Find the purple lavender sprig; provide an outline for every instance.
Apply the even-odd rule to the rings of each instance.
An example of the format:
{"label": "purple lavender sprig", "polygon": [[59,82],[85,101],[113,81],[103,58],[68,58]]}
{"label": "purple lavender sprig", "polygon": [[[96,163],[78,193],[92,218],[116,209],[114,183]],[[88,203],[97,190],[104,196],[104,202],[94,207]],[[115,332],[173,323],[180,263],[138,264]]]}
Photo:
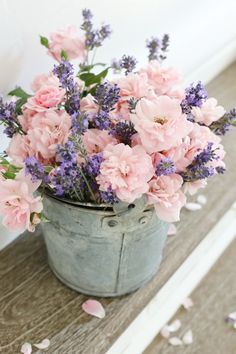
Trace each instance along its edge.
{"label": "purple lavender sprig", "polygon": [[48,183],[49,182],[49,178],[44,170],[44,168],[43,164],[38,161],[35,157],[29,157],[24,160],[25,166],[25,174],[27,175],[31,175],[31,178],[32,182],[36,182],[40,180],[44,183]]}
{"label": "purple lavender sprig", "polygon": [[104,40],[110,36],[111,32],[110,26],[105,24],[103,25],[98,29],[94,29],[93,26],[92,20],[93,16],[91,11],[88,9],[84,9],[83,11],[82,9],[83,22],[81,28],[85,33],[85,43],[87,50],[92,50],[97,47],[100,47],[103,43]]}
{"label": "purple lavender sprig", "polygon": [[131,145],[132,136],[137,133],[137,132],[134,127],[134,125],[132,122],[124,121],[119,121],[116,125],[109,133],[119,140],[121,142],[127,145]]}
{"label": "purple lavender sprig", "polygon": [[96,87],[95,99],[97,103],[103,111],[107,112],[111,111],[114,107],[114,106],[118,101],[120,97],[120,89],[117,84],[114,84],[107,81],[106,81]]}
{"label": "purple lavender sprig", "polygon": [[225,172],[221,169],[222,168],[209,166],[209,162],[215,161],[219,160],[219,156],[216,153],[216,149],[213,149],[213,143],[209,142],[204,150],[202,151],[196,156],[191,164],[187,167],[185,172],[181,173],[182,176],[185,182],[192,182],[201,179],[205,179],[210,177],[216,174],[217,173],[221,173]]}
{"label": "purple lavender sprig", "polygon": [[125,71],[125,75],[127,75],[132,72],[135,68],[137,64],[137,61],[135,57],[127,55],[123,55],[121,59],[113,59],[111,63],[111,67],[114,71],[115,73],[120,72],[123,68]]}
{"label": "purple lavender sprig", "polygon": [[169,158],[162,158],[157,165],[156,170],[155,172],[157,176],[164,176],[172,174],[176,172],[176,168],[173,161]]}
{"label": "purple lavender sprig", "polygon": [[183,113],[190,114],[191,114],[191,111],[192,107],[201,107],[203,103],[207,99],[208,95],[206,90],[202,83],[199,81],[196,85],[192,84],[185,90],[185,99],[181,102],[181,106]]}
{"label": "purple lavender sprig", "polygon": [[53,72],[58,78],[60,82],[62,88],[66,89],[66,97],[65,108],[68,113],[71,117],[72,123],[72,130],[73,134],[78,134],[76,133],[82,134],[88,127],[88,116],[80,111],[80,94],[78,84],[74,78],[74,68],[72,64],[66,60],[62,60],[58,66],[54,66]]}
{"label": "purple lavender sprig", "polygon": [[224,116],[218,120],[212,123],[209,127],[216,135],[225,135],[229,130],[231,126],[236,126],[236,108],[233,109],[228,112],[229,113],[224,114]]}
{"label": "purple lavender sprig", "polygon": [[114,204],[119,202],[119,200],[115,194],[111,187],[110,187],[106,190],[108,191],[100,191],[100,195],[101,201],[107,204]]}
{"label": "purple lavender sprig", "polygon": [[14,134],[19,133],[23,134],[24,133],[22,128],[17,118],[16,105],[16,103],[12,101],[4,103],[3,99],[0,95],[0,124],[3,123],[6,127],[3,132],[8,136],[6,137],[12,138]]}
{"label": "purple lavender sprig", "polygon": [[168,34],[164,34],[161,40],[156,37],[152,37],[151,39],[146,41],[146,46],[149,50],[149,54],[148,57],[149,61],[153,60],[157,60],[160,62],[164,61],[167,57],[166,53],[167,53],[169,45],[169,36]]}

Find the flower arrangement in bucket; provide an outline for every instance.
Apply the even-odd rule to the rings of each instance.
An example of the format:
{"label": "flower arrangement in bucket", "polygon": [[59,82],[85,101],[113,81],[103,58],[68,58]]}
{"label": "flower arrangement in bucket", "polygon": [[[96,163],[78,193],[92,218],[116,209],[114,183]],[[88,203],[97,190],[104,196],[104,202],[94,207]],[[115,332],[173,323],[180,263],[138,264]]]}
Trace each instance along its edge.
{"label": "flower arrangement in bucket", "polygon": [[[48,251],[49,262],[54,273],[67,285],[79,291],[93,295],[112,296],[128,293],[138,288],[154,275],[160,263],[169,223],[179,220],[180,211],[186,202],[186,195],[195,193],[199,188],[205,188],[208,178],[225,172],[224,156],[225,152],[220,138],[236,121],[236,109],[226,113],[215,98],[209,98],[201,81],[183,90],[181,76],[177,70],[163,65],[169,45],[169,35],[164,35],[162,39],[152,38],[147,43],[149,61],[145,67],[138,68],[136,58],[126,55],[107,66],[102,63],[94,63],[94,54],[111,32],[108,24],[94,29],[91,10],[83,10],[82,36],[72,27],[51,34],[49,39],[41,36],[41,44],[47,48],[48,54],[57,61],[51,72],[36,77],[31,85],[33,93],[29,94],[19,87],[8,94],[14,97],[7,101],[0,100],[0,122],[6,126],[4,131],[11,140],[9,146],[0,161],[0,209],[3,216],[3,226],[21,232],[25,230],[34,231],[37,224],[41,222]],[[78,69],[70,63],[72,59],[79,59]],[[106,76],[111,70],[115,73],[109,81]]]}

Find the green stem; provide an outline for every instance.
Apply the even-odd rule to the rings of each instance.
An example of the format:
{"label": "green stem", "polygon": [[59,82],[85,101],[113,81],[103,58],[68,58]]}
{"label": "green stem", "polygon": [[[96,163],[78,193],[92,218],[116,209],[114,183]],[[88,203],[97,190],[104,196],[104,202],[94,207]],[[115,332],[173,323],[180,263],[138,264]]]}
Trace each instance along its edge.
{"label": "green stem", "polygon": [[95,203],[96,203],[96,198],[88,182],[86,177],[83,172],[81,168],[80,167],[80,171],[83,178],[90,193]]}

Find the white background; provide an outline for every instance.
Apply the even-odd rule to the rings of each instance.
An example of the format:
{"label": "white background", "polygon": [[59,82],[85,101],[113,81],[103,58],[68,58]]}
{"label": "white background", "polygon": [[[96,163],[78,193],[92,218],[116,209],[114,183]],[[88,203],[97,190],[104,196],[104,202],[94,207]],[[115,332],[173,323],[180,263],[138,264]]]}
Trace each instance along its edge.
{"label": "white background", "polygon": [[[39,34],[47,36],[50,32],[69,24],[81,26],[81,8],[90,8],[94,14],[96,24],[103,22],[111,24],[113,31],[111,39],[107,40],[103,48],[98,51],[97,56],[98,60],[108,62],[113,58],[120,57],[124,54],[135,55],[141,65],[145,64],[148,52],[145,48],[145,41],[152,36],[160,36],[164,33],[170,33],[171,43],[168,62],[180,69],[186,78],[197,72],[201,72],[200,68],[204,67],[205,63],[210,63],[214,57],[220,57],[227,47],[231,48],[236,39],[236,0],[230,0],[134,0],[29,0],[0,0],[0,92],[5,94],[17,84],[21,85],[28,90],[33,77],[38,74],[49,71],[52,67],[54,61],[46,55],[45,50],[39,43]],[[0,131],[0,151],[6,147],[6,140]],[[6,240],[0,228],[0,248]],[[231,60],[236,57],[236,46],[233,45],[234,53],[230,55]],[[225,64],[223,59],[218,69],[223,68]],[[201,79],[206,81],[206,77],[198,77]]]}

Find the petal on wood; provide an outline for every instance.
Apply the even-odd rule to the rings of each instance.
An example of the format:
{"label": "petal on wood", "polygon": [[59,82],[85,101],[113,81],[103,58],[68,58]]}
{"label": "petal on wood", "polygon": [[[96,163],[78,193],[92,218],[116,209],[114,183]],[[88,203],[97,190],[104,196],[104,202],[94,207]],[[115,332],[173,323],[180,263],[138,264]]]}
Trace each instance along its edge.
{"label": "petal on wood", "polygon": [[42,340],[42,342],[34,344],[33,345],[37,348],[43,350],[43,349],[47,349],[50,345],[50,341],[49,339],[46,339]]}
{"label": "petal on wood", "polygon": [[197,202],[203,205],[205,205],[207,202],[207,197],[205,195],[201,194],[199,196],[198,194],[197,201]]}
{"label": "petal on wood", "polygon": [[168,327],[168,330],[171,332],[175,332],[179,330],[181,326],[181,321],[178,319],[174,320]]}
{"label": "petal on wood", "polygon": [[185,206],[186,209],[192,211],[196,211],[202,209],[202,205],[201,205],[197,203],[189,202],[190,203],[186,203]]}
{"label": "petal on wood", "polygon": [[192,344],[193,340],[193,337],[192,330],[188,330],[184,335],[182,339],[182,340],[185,345],[189,345]]}
{"label": "petal on wood", "polygon": [[235,321],[236,321],[236,312],[231,312],[233,313],[230,313],[227,317],[232,320]]}
{"label": "petal on wood", "polygon": [[171,236],[176,234],[177,230],[176,226],[174,224],[170,224],[168,231],[168,236]]}
{"label": "petal on wood", "polygon": [[166,339],[170,337],[170,332],[168,328],[168,326],[164,326],[161,330],[160,333],[162,337],[166,338]]}
{"label": "petal on wood", "polygon": [[177,337],[173,337],[168,340],[169,344],[171,344],[173,346],[179,346],[183,345],[183,343],[181,339]]}
{"label": "petal on wood", "polygon": [[26,354],[31,354],[32,352],[32,345],[29,343],[27,342],[23,344],[21,348],[21,353]]}
{"label": "petal on wood", "polygon": [[193,307],[194,304],[191,298],[189,297],[187,298],[185,298],[182,303],[182,306],[187,310],[188,310]]}
{"label": "petal on wood", "polygon": [[95,300],[89,299],[82,304],[82,308],[85,313],[86,311],[86,313],[99,318],[104,318],[105,316],[105,311],[102,305],[99,301]]}

